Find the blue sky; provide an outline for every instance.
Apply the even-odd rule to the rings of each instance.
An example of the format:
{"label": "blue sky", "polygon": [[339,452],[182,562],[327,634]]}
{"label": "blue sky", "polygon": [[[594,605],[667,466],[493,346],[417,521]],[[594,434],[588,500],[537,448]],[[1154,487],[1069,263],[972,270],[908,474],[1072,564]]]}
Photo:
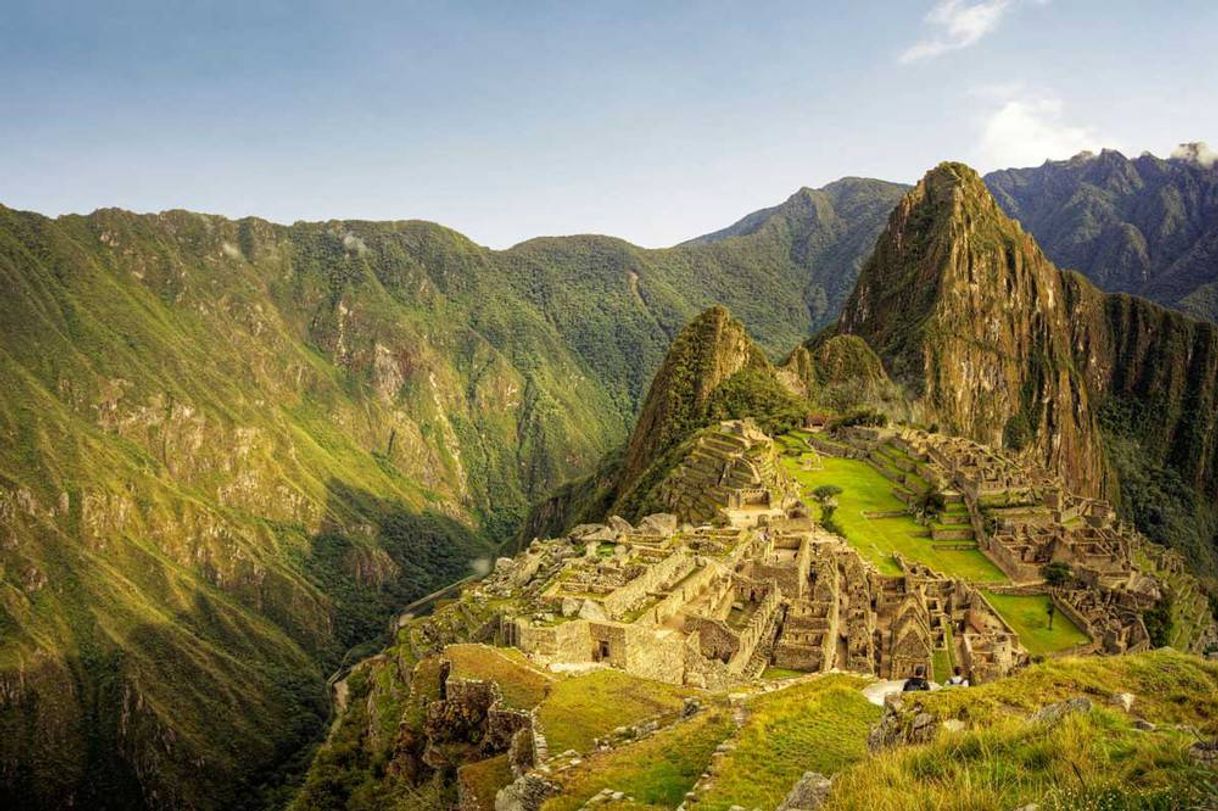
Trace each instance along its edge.
{"label": "blue sky", "polygon": [[0,0],[0,203],[51,214],[116,206],[142,211],[182,208],[285,222],[339,218],[435,220],[496,248],[541,234],[609,233],[649,246],[670,244],[726,225],[752,210],[777,203],[797,189],[855,174],[911,182],[939,160],[962,159],[982,170],[1035,163],[1102,146],[1166,155],[1182,140],[1218,140],[1218,3],[1208,0],[1151,3],[1120,0],[909,0],[905,2],[525,2],[77,2]]}

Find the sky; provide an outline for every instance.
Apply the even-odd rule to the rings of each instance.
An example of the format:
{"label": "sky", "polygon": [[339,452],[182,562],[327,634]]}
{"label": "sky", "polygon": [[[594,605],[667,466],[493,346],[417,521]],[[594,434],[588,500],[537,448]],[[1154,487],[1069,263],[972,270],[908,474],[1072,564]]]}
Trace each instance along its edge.
{"label": "sky", "polygon": [[115,206],[143,212],[177,208],[285,222],[336,219],[428,219],[499,249],[540,234],[609,233],[649,247],[669,245],[728,225],[753,210],[779,203],[802,186],[818,187],[848,174],[911,182],[941,160],[964,160],[982,171],[1066,158],[1084,149],[1168,155],[1180,141],[1218,141],[1218,3],[1213,0],[966,0],[699,2],[534,2],[523,0],[488,2],[236,2],[0,0],[0,204],[54,215]]}

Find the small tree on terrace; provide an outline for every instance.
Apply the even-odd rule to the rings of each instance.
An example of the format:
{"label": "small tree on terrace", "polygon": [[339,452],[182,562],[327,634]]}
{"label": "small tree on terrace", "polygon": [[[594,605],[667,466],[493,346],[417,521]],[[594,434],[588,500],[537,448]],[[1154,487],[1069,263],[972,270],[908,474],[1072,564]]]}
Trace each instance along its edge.
{"label": "small tree on terrace", "polygon": [[815,500],[823,506],[832,500],[835,501],[835,497],[843,492],[841,487],[831,484],[826,484],[817,487],[812,491],[812,495]]}
{"label": "small tree on terrace", "polygon": [[914,511],[916,515],[925,521],[934,520],[946,510],[946,498],[938,488],[932,487],[925,492],[918,495],[914,502]]}
{"label": "small tree on terrace", "polygon": [[1073,575],[1071,567],[1066,563],[1062,561],[1055,561],[1045,565],[1042,569],[1042,575],[1049,586],[1056,588],[1064,586],[1073,579]]}

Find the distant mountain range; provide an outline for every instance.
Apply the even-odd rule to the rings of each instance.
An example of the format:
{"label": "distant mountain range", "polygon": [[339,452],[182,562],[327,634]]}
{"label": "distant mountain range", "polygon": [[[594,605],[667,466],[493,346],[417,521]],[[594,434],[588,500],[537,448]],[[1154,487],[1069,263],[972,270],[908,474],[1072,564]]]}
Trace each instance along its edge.
{"label": "distant mountain range", "polygon": [[[1115,150],[1080,154],[1066,161],[1048,161],[1037,167],[996,171],[983,176],[984,182],[1006,214],[1016,219],[1035,237],[1049,259],[1059,267],[1080,272],[1103,290],[1132,293],[1201,318],[1218,320],[1218,168],[1205,144],[1184,144],[1175,158],[1163,159],[1147,154],[1131,160]],[[726,229],[697,238],[686,245],[718,242],[766,231],[790,233],[792,250],[810,255],[832,219],[863,222],[859,215],[873,203],[886,203],[909,186],[846,178],[816,191],[802,189],[782,204],[752,213]],[[858,265],[822,251],[813,267],[809,297],[810,319],[817,328],[833,318],[852,289]],[[860,239],[869,247],[875,235],[860,229],[847,239]],[[853,192],[848,197],[842,194],[843,183]],[[826,274],[825,259],[833,263]]]}
{"label": "distant mountain range", "polygon": [[[768,381],[775,365],[808,388],[844,364],[875,364],[851,342],[789,353],[835,322],[907,185],[847,178],[751,215],[726,229],[665,250],[647,250],[601,235],[545,238],[492,252],[434,223],[336,221],[284,226],[176,211],[144,216],[113,209],[53,219],[0,207],[0,277],[8,294],[0,316],[0,799],[13,807],[229,807],[275,801],[278,775],[290,774],[328,716],[325,675],[352,655],[377,648],[393,609],[459,576],[517,531],[532,505],[622,447],[670,343],[696,314],[722,303],[757,340],[746,348],[747,383],[686,415],[699,420],[746,402],[779,402]],[[1126,159],[1106,154],[987,176],[999,204],[1020,217],[1051,259],[1092,278],[1203,315],[1218,273],[1213,257],[1216,171],[1193,160]],[[1078,300],[1109,314],[1093,321],[1120,327],[1090,334],[1099,347],[1124,340],[1103,380],[1137,369],[1130,392],[1174,385],[1166,399],[1111,398],[1109,411],[1078,420],[1122,419],[1152,428],[1107,451],[1136,459],[1122,469],[1171,490],[1165,504],[1187,517],[1190,498],[1212,497],[1212,430],[1203,419],[1213,395],[1204,329],[1128,298],[1097,299],[1088,292]],[[721,337],[744,332],[719,313],[703,324]],[[884,341],[879,355],[894,367],[908,352]],[[624,451],[637,469],[649,439]],[[1036,337],[1030,350],[1068,351]],[[1168,327],[1171,348],[1146,336]],[[691,370],[712,360],[690,348]],[[894,320],[925,310],[889,308]],[[684,391],[699,385],[671,369]],[[1171,530],[1177,513],[1157,517]]]}
{"label": "distant mountain range", "polygon": [[1035,236],[1049,258],[1059,267],[1077,270],[1106,291],[1132,293],[1209,320],[1218,319],[1218,170],[1204,145],[1192,144],[1183,146],[1181,158],[1165,160],[1146,154],[1131,160],[1110,149],[1096,155],[1085,153],[1063,162],[1048,162],[1040,167],[993,172],[984,181],[1004,210]]}

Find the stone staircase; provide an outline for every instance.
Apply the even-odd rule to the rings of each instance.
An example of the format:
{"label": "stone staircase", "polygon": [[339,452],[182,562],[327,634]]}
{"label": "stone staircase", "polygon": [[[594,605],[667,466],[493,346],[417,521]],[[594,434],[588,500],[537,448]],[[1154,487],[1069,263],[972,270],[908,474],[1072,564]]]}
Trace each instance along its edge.
{"label": "stone staircase", "polygon": [[766,668],[771,662],[779,628],[782,609],[773,612],[760,639],[743,671],[744,677],[751,679],[760,678]]}

